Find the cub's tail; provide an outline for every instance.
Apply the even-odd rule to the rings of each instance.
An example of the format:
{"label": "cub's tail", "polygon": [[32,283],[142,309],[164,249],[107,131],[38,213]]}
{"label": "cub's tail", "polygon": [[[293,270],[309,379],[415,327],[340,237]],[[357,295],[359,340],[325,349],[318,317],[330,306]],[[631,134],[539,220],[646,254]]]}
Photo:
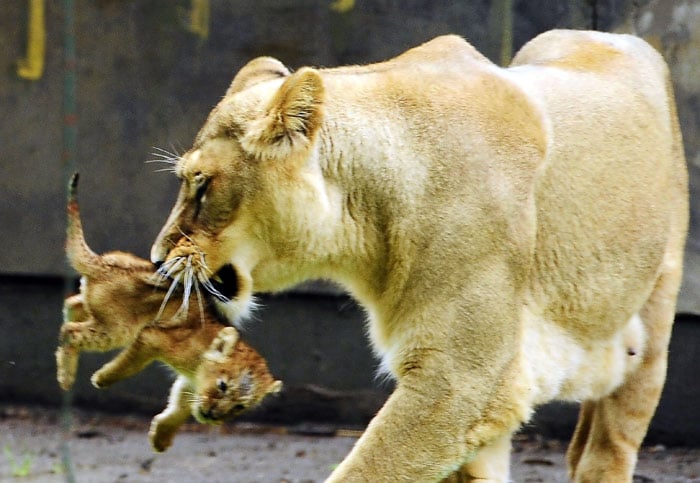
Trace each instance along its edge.
{"label": "cub's tail", "polygon": [[78,173],[74,173],[70,180],[68,189],[67,218],[67,228],[66,251],[67,257],[72,267],[82,275],[90,275],[98,270],[101,265],[101,259],[87,244],[84,237],[77,198]]}

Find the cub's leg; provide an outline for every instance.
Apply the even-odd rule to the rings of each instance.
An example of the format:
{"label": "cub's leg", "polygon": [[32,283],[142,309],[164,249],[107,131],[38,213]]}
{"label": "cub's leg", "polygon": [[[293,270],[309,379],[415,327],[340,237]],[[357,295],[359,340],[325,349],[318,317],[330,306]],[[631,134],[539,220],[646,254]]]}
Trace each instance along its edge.
{"label": "cub's leg", "polygon": [[[59,346],[56,352],[57,372],[57,378],[61,387],[66,391],[73,385],[78,364],[80,351],[93,351],[104,352],[118,348],[129,342],[124,338],[109,331],[104,325],[92,320],[82,322],[64,322],[60,331]],[[111,369],[106,366],[102,369],[108,372],[117,368]],[[123,376],[113,380],[113,382],[127,376]],[[125,357],[123,352],[118,357]],[[138,372],[139,369],[130,373]]]}
{"label": "cub's leg", "polygon": [[153,449],[157,452],[163,452],[171,446],[175,435],[179,429],[188,419],[191,413],[190,407],[188,401],[191,394],[192,390],[188,381],[184,376],[179,376],[175,381],[171,388],[167,406],[164,411],[154,417],[151,423],[149,434],[149,439]]}
{"label": "cub's leg", "polygon": [[60,346],[70,346],[78,352],[82,350],[105,352],[124,345],[130,338],[128,332],[111,327],[95,319],[86,309],[83,294],[76,294],[65,299],[63,307],[63,323],[60,330],[59,341]]}
{"label": "cub's leg", "polygon": [[92,384],[98,388],[104,388],[116,382],[131,376],[142,370],[155,359],[155,348],[143,343],[139,338],[133,342],[112,360],[106,364],[92,375],[91,380]]}
{"label": "cub's leg", "polygon": [[74,322],[72,321],[64,322],[61,328],[59,338],[60,345],[66,345],[71,346],[78,350],[97,351],[103,352],[111,350],[121,346],[123,342],[121,338],[116,338],[101,324],[91,319],[90,320]]}
{"label": "cub's leg", "polygon": [[82,294],[76,294],[64,300],[63,315],[64,322],[61,327],[59,337],[59,346],[56,352],[57,379],[61,388],[67,391],[73,385],[78,365],[79,355],[82,350],[95,350],[106,351],[118,346],[118,341],[114,340],[113,336],[107,332],[103,326],[90,317],[85,310]]}
{"label": "cub's leg", "polygon": [[486,446],[479,450],[477,454],[470,462],[465,464],[458,470],[447,478],[443,480],[443,483],[468,483],[472,482],[487,483],[505,483],[509,481],[510,469],[511,433],[507,433],[491,444]]}
{"label": "cub's leg", "polygon": [[59,346],[55,353],[57,372],[57,379],[61,388],[66,391],[72,387],[75,381],[75,376],[77,371],[79,355],[79,351],[74,347],[67,345],[63,346]]}
{"label": "cub's leg", "polygon": [[63,309],[63,321],[84,321],[89,318],[84,308],[84,300],[82,294],[75,294],[65,299]]}
{"label": "cub's leg", "polygon": [[598,401],[584,403],[572,443],[567,453],[570,477],[577,482],[615,483],[632,481],[637,454],[659,400],[666,374],[668,344],[675,312],[676,295],[680,280],[680,272],[672,272],[661,275],[653,292],[639,313],[647,331],[647,343],[640,366],[626,378],[626,382],[610,395]]}

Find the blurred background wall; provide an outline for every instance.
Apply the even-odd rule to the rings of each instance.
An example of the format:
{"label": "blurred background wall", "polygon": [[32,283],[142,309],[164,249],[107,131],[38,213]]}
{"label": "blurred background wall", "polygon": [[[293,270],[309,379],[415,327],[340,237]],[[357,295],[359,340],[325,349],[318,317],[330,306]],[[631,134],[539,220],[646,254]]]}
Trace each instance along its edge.
{"label": "blurred background wall", "polygon": [[[700,0],[501,0],[443,1],[421,0],[76,0],[74,37],[65,33],[66,11],[62,1],[6,0],[0,13],[0,267],[0,401],[58,404],[61,398],[55,379],[54,355],[63,296],[75,281],[63,262],[65,178],[74,165],[81,173],[81,200],[87,239],[96,251],[127,250],[145,257],[174,200],[177,187],[175,176],[157,171],[160,165],[146,163],[164,152],[183,153],[241,65],[257,55],[273,55],[293,69],[304,65],[327,66],[383,60],[443,33],[458,33],[497,63],[505,64],[525,41],[550,28],[572,28],[637,33],[659,49],[671,66],[691,177],[692,209],[686,271],[672,347],[669,382],[651,434],[664,442],[700,442],[700,423],[691,404],[699,397],[698,380],[700,324],[693,321],[700,308],[696,295],[700,286],[700,236],[697,219],[700,164]],[[362,311],[339,290],[323,285],[312,285],[284,294],[262,296],[263,306],[244,335],[267,357],[274,374],[286,381],[286,393],[252,417],[270,421],[293,422],[311,420],[363,425],[381,404],[392,387],[374,378],[376,364],[365,338]],[[150,411],[161,408],[172,376],[158,366],[103,392],[90,387],[88,375],[108,358],[104,354],[83,358],[74,402],[104,409]],[[576,410],[553,404],[540,413],[534,424],[543,431],[567,433]],[[69,72],[75,72],[75,116],[66,116],[64,107],[72,82]],[[65,125],[76,127],[76,145],[66,150]],[[64,62],[67,42],[76,45],[76,63]]]}

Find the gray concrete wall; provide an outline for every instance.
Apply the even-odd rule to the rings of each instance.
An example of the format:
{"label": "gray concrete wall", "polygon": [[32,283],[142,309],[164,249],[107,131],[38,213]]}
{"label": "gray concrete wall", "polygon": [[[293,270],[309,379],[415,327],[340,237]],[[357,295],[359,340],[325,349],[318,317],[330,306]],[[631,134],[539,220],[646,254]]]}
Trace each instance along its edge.
{"label": "gray concrete wall", "polygon": [[[561,27],[637,32],[662,51],[671,66],[691,176],[692,204],[691,234],[686,257],[688,261],[679,312],[700,315],[697,293],[700,288],[700,235],[697,220],[700,158],[700,0],[635,1],[631,0],[513,1],[513,28],[503,35],[505,0],[458,2],[419,0],[407,2],[357,0],[347,13],[333,11],[326,0],[211,1],[207,38],[188,30],[190,0],[77,1],[77,168],[82,173],[81,194],[87,240],[97,251],[123,249],[145,256],[175,197],[176,181],[170,174],[154,172],[159,166],[145,163],[157,148],[184,152],[213,105],[218,101],[236,71],[254,55],[274,55],[290,66],[362,63],[384,59],[442,33],[460,33],[495,61],[510,52],[502,39],[511,39],[514,50],[541,31]],[[36,81],[21,80],[15,73],[17,60],[25,56],[27,28],[26,1],[9,0],[0,13],[0,173],[0,228],[0,399],[58,404],[60,396],[54,377],[53,353],[59,326],[65,268],[63,257],[65,179],[67,170],[62,157],[63,15],[59,2],[47,2],[46,53],[43,77]],[[374,380],[375,361],[367,347],[361,311],[343,295],[319,288],[264,298],[266,307],[250,325],[247,337],[269,360],[273,371],[287,383],[288,391],[258,416],[277,420],[332,419],[359,424],[369,419],[391,388]],[[684,318],[677,328],[671,352],[670,378],[656,426],[664,438],[700,442],[700,425],[687,401],[698,400],[696,375],[700,324]],[[90,388],[88,374],[107,358],[104,354],[85,358],[75,396],[76,403],[121,410],[136,409],[152,412],[163,402],[171,376],[158,366],[105,392]],[[570,428],[572,410],[555,408],[541,413],[541,427]]]}

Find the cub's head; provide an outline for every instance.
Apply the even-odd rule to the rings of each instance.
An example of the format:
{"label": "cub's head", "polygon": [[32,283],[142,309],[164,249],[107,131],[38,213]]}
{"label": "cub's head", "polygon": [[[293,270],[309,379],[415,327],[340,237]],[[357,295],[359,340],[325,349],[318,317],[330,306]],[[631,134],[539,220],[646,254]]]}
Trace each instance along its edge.
{"label": "cub's head", "polygon": [[[256,278],[256,289],[274,290],[281,287],[258,287],[271,284],[264,275],[259,282],[255,272],[293,255],[305,246],[304,237],[314,230],[308,230],[308,223],[318,223],[319,206],[323,206],[325,193],[317,163],[317,135],[321,124],[324,86],[318,71],[305,67],[292,75],[278,60],[265,57],[250,61],[236,76],[221,102],[213,109],[191,148],[177,160],[174,170],[181,181],[179,195],[169,217],[152,247],[151,260],[159,264],[196,255],[206,269],[196,277],[211,279],[217,292],[229,299],[229,314],[235,317],[245,310],[251,299],[253,288],[252,277]],[[168,268],[171,276],[178,271]]]}
{"label": "cub's head", "polygon": [[234,417],[260,403],[266,395],[279,392],[282,387],[281,381],[275,380],[269,372],[266,362],[258,353],[239,338],[237,330],[232,327],[224,327],[220,332],[204,355],[195,375],[194,384],[195,391],[192,407],[192,413],[199,422],[211,424],[221,424],[226,418]]}

